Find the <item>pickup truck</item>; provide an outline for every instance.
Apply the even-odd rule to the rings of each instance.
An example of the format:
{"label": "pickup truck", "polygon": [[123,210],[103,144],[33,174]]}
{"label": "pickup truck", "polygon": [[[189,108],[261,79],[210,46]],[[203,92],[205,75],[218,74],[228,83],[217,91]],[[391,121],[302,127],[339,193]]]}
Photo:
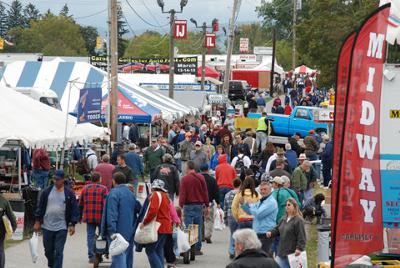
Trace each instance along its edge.
{"label": "pickup truck", "polygon": [[272,135],[285,136],[291,136],[297,132],[303,137],[308,135],[310,130],[314,129],[317,132],[323,132],[327,133],[328,125],[323,123],[318,123],[314,121],[314,111],[321,108],[316,107],[300,106],[296,106],[292,111],[290,115],[285,115],[268,113],[268,117],[274,120],[271,122],[272,128]]}

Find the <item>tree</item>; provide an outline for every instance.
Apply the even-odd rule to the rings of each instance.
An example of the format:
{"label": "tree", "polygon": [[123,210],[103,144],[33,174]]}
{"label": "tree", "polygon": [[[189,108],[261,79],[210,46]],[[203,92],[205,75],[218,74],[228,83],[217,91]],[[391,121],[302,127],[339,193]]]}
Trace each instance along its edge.
{"label": "tree", "polygon": [[65,3],[61,10],[60,9],[59,15],[62,16],[69,18],[73,17],[71,16],[73,15],[69,15],[69,8],[67,4]]}
{"label": "tree", "polygon": [[0,3],[0,37],[4,37],[6,35],[8,27],[7,26],[7,18],[6,9],[2,3],[1,1]]}
{"label": "tree", "polygon": [[24,9],[23,14],[24,12],[25,19],[28,25],[26,26],[29,26],[29,22],[32,21],[36,21],[40,19],[40,12],[36,7],[36,6],[31,3],[29,3]]}
{"label": "tree", "polygon": [[168,48],[168,44],[169,40],[168,35],[161,36],[161,34],[157,32],[151,31],[147,31],[142,34],[138,36],[136,36],[129,40],[129,42],[125,51],[124,57],[144,57],[148,58],[155,57],[164,57],[164,58],[168,57],[169,52]]}
{"label": "tree", "polygon": [[23,7],[20,1],[18,0],[14,0],[11,4],[10,8],[7,13],[7,29],[11,29],[15,27],[26,27],[26,22],[25,18],[23,14]]}
{"label": "tree", "polygon": [[91,26],[80,26],[80,31],[85,42],[86,51],[87,50],[89,55],[95,55],[96,39],[99,34],[98,33],[97,29]]}
{"label": "tree", "polygon": [[270,33],[268,32],[266,27],[261,27],[263,26],[259,23],[253,23],[249,24],[243,24],[238,27],[239,34],[235,35],[233,53],[236,54],[240,53],[239,44],[240,46],[240,38],[248,38],[249,40],[249,53],[252,53],[253,51],[254,46],[265,46],[268,44],[270,47],[272,43],[271,40],[272,38]]}
{"label": "tree", "polygon": [[118,5],[117,18],[117,24],[118,30],[117,28],[118,34],[118,53],[119,57],[123,56],[125,53],[126,47],[127,49],[128,41],[122,37],[130,31],[127,28],[127,23],[124,16],[122,9],[120,5]]}
{"label": "tree", "polygon": [[87,52],[85,46],[85,41],[82,36],[79,25],[75,24],[72,20],[62,16],[49,15],[40,20],[31,22],[31,28],[23,29],[19,27],[11,29],[10,32],[15,38],[16,45],[13,49],[14,52],[37,53],[42,53],[48,56],[86,56]]}

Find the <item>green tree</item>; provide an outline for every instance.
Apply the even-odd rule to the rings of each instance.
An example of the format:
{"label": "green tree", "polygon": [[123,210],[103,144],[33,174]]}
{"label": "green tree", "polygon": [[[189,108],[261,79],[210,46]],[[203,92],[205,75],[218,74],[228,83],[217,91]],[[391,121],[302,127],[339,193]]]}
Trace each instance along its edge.
{"label": "green tree", "polygon": [[80,31],[84,40],[85,40],[85,44],[86,50],[87,50],[89,55],[94,55],[96,54],[94,50],[95,50],[96,43],[96,39],[99,34],[98,33],[97,29],[91,26],[80,26]]}
{"label": "green tree", "polygon": [[290,42],[286,40],[278,40],[276,43],[276,59],[278,64],[283,67],[284,70],[290,70],[292,67],[292,42]]}
{"label": "green tree", "polygon": [[23,14],[23,7],[20,1],[18,0],[14,0],[11,4],[11,5],[7,13],[7,28],[10,29],[17,27],[22,27],[22,28],[26,26],[26,22],[25,18]]}
{"label": "green tree", "polygon": [[67,4],[65,3],[61,10],[60,9],[59,15],[62,16],[69,18],[73,17],[71,16],[73,15],[69,15],[69,8]]}
{"label": "green tree", "polygon": [[23,13],[24,13],[25,19],[28,25],[26,26],[29,26],[29,22],[32,21],[36,21],[40,19],[40,12],[36,7],[34,4],[30,3],[29,4],[25,6]]}
{"label": "green tree", "polygon": [[243,24],[238,27],[238,30],[239,34],[235,35],[233,53],[237,54],[240,53],[240,38],[248,38],[249,40],[249,53],[253,53],[253,50],[254,46],[267,46],[265,45],[271,46],[272,42],[271,41],[271,36],[270,31],[268,31],[266,27],[261,27],[263,26],[259,23],[253,23],[249,24]]}
{"label": "green tree", "polygon": [[124,16],[123,11],[120,5],[118,5],[117,17],[118,37],[118,53],[119,57],[122,57],[125,53],[125,51],[128,45],[128,41],[122,37],[126,34],[130,31],[127,28],[127,23]]}
{"label": "green tree", "polygon": [[0,1],[0,37],[4,37],[6,35],[8,27],[7,26],[7,18],[6,9],[4,5]]}
{"label": "green tree", "polygon": [[136,36],[129,40],[129,42],[125,51],[124,57],[145,57],[149,58],[154,57],[168,57],[169,52],[168,48],[168,44],[169,40],[168,35],[160,36],[162,35],[158,32],[151,31],[147,31],[142,34],[137,36]]}
{"label": "green tree", "polygon": [[75,24],[71,19],[61,16],[49,15],[38,21],[31,21],[31,28],[24,29],[17,27],[10,30],[10,34],[15,37],[16,46],[12,50],[16,52],[35,53],[42,53],[48,56],[87,56],[87,51],[85,47],[85,41],[82,36],[79,25]]}

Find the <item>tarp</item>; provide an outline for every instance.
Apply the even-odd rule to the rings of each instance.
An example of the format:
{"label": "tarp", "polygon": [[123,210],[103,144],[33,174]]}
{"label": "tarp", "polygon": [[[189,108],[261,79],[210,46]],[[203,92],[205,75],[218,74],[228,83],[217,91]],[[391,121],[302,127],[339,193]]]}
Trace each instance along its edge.
{"label": "tarp", "polygon": [[317,70],[314,70],[304,65],[302,65],[296,68],[295,69],[295,74],[306,74],[310,75],[317,72]]}
{"label": "tarp", "polygon": [[[2,85],[0,87],[0,147],[5,144],[8,140],[19,140],[27,147],[53,147],[62,146],[65,132],[65,126],[67,119],[66,113],[53,108]],[[66,139],[67,145],[86,142],[90,142],[94,139],[109,139],[105,128],[98,127],[89,123],[77,124],[77,118],[68,114],[67,132]]]}
{"label": "tarp", "polygon": [[[205,77],[209,77],[217,79],[220,77],[220,73],[213,68],[209,67],[210,66],[205,66]],[[200,65],[197,69],[197,76],[200,77],[202,76],[202,68]]]}
{"label": "tarp", "polygon": [[[6,66],[2,76],[3,80],[12,87],[34,87],[54,90],[57,94],[60,100],[61,107],[69,112],[74,112],[77,103],[79,98],[79,91],[82,88],[99,87],[103,88],[103,96],[107,94],[107,73],[84,62],[64,62],[60,60],[54,60],[49,62],[33,62],[17,61]],[[121,78],[118,86],[130,92],[131,96],[139,100],[144,104],[160,110],[162,114],[162,118],[169,121],[189,113],[194,112],[194,110],[180,104],[167,98],[162,98]],[[68,107],[68,97],[70,91],[70,106]],[[75,83],[69,83],[72,79]],[[155,76],[154,80],[158,80]]]}

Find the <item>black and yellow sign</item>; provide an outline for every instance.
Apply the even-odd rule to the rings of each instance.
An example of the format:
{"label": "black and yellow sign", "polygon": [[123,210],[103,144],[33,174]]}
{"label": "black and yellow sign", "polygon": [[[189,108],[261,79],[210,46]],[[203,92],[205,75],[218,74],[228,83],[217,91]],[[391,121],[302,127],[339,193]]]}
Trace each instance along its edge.
{"label": "black and yellow sign", "polygon": [[390,110],[390,118],[395,119],[400,119],[400,110]]}

